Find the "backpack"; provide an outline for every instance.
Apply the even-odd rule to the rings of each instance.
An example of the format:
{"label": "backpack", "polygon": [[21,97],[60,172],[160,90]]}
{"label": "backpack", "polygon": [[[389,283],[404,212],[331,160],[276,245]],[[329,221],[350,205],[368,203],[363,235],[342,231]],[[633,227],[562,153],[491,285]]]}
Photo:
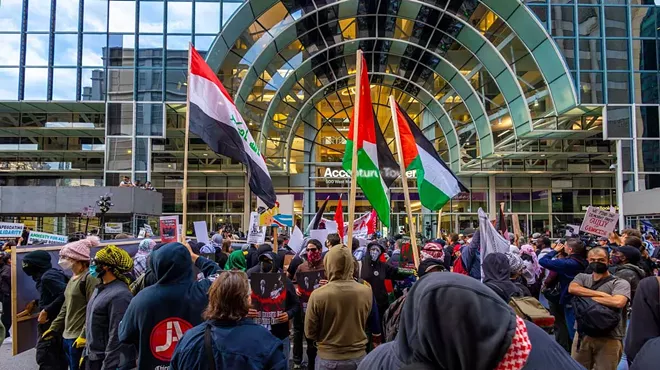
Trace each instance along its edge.
{"label": "backpack", "polygon": [[385,312],[383,317],[384,327],[384,332],[385,342],[390,342],[394,340],[398,332],[399,328],[400,315],[404,305],[407,295],[406,293],[391,304]]}
{"label": "backpack", "polygon": [[548,333],[553,335],[555,318],[536,298],[528,296],[529,297],[512,297],[509,302],[509,304],[518,316],[528,321],[532,322]]}
{"label": "backpack", "polygon": [[[603,337],[609,335],[614,328],[615,330],[621,319],[621,315],[620,311],[600,304],[587,297],[574,296],[572,302],[574,309],[578,332],[591,337]],[[589,289],[596,290],[601,286],[608,282],[616,279],[613,275],[594,283]]]}

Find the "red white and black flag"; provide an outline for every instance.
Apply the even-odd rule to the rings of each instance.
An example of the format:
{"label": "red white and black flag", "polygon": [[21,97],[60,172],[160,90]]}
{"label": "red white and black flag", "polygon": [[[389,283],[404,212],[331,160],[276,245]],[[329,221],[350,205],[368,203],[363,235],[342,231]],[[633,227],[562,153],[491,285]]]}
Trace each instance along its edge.
{"label": "red white and black flag", "polygon": [[251,191],[271,209],[275,204],[276,196],[266,164],[257,145],[250,134],[248,126],[237,109],[232,99],[215,74],[191,44],[189,63],[189,82],[188,86],[189,106],[189,128],[191,132],[197,135],[216,153],[237,160],[246,166]]}

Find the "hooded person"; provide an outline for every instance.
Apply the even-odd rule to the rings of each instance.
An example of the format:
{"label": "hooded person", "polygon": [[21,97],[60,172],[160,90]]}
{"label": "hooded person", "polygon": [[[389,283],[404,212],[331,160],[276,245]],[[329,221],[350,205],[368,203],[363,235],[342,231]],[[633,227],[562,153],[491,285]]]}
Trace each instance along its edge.
{"label": "hooded person", "polygon": [[71,270],[73,274],[67,285],[64,294],[65,299],[59,313],[46,332],[41,336],[45,340],[52,338],[51,332],[55,332],[62,335],[65,353],[71,370],[78,370],[80,360],[86,341],[85,333],[86,317],[86,306],[100,280],[94,276],[90,276],[89,268],[90,260],[90,248],[98,246],[100,242],[97,237],[90,236],[89,238],[79,240],[66,244],[59,252],[60,257],[58,263],[64,270]]}
{"label": "hooded person", "polygon": [[390,370],[427,368],[461,370],[488,370],[553,369],[572,370],[583,369],[545,332],[535,325],[516,316],[513,310],[493,291],[477,280],[464,275],[449,273],[432,273],[423,277],[413,286],[403,307],[399,334],[393,342],[385,343],[369,353],[359,366],[357,370]]}
{"label": "hooded person", "polygon": [[401,280],[413,274],[415,271],[395,267],[380,260],[382,254],[385,253],[385,248],[379,242],[370,242],[367,247],[367,252],[361,265],[360,278],[369,283],[377,303],[379,316],[382,318],[390,303],[385,285],[385,280]]}
{"label": "hooded person", "polygon": [[[208,278],[218,271],[218,265],[211,261],[194,253],[182,243],[167,243],[152,254],[151,258],[157,281],[154,285],[147,287],[133,298],[119,327],[119,338],[123,343],[134,345],[138,350],[138,369],[151,369],[158,367],[167,367],[177,343],[185,331],[202,322],[202,313],[208,302],[208,291],[213,279]],[[193,264],[206,278],[196,281],[193,270]]]}
{"label": "hooded person", "polygon": [[246,259],[244,253],[240,250],[232,252],[229,256],[225,266],[224,270],[234,270],[246,271]]}
{"label": "hooded person", "polygon": [[331,248],[324,259],[324,266],[329,283],[313,291],[310,297],[305,318],[305,335],[310,339],[316,342],[318,347],[318,356],[316,362],[316,368],[325,369],[333,368],[350,370],[356,369],[361,359],[365,356],[368,339],[365,332],[367,320],[371,310],[373,299],[371,289],[367,286],[353,281],[354,262],[351,250],[347,247],[342,245],[338,245]]}
{"label": "hooded person", "polygon": [[132,295],[128,288],[126,276],[134,267],[134,262],[126,251],[113,245],[109,245],[98,251],[92,260],[91,272],[101,281],[92,295],[86,308],[87,370],[116,369],[125,369],[135,367],[135,346],[123,344],[119,341],[119,326],[132,299]]}
{"label": "hooded person", "polygon": [[[65,299],[64,294],[68,280],[67,276],[60,270],[52,267],[50,254],[42,250],[37,250],[26,254],[22,262],[22,270],[35,281],[39,297],[37,301],[29,302],[25,310],[31,314],[35,307],[39,312],[37,331],[40,338],[49,328],[52,322],[58,315]],[[39,366],[40,370],[57,369],[67,369],[67,360],[63,351],[61,335],[46,341],[40,339],[36,347],[36,361]]]}
{"label": "hooded person", "polygon": [[523,296],[523,292],[521,290],[511,279],[511,265],[506,254],[498,253],[491,253],[485,257],[482,265],[484,278],[483,283],[493,290],[497,295],[501,297],[504,301],[508,303],[512,297],[517,296],[515,297]]}
{"label": "hooded person", "polygon": [[630,284],[631,290],[631,301],[634,300],[635,294],[640,281],[646,277],[646,274],[639,264],[642,258],[641,252],[635,247],[625,245],[627,246],[613,246],[610,259],[611,264],[610,273],[625,280]]}
{"label": "hooded person", "polygon": [[[660,280],[655,277],[650,277],[642,280],[637,287],[635,298],[632,301],[632,313],[625,338],[624,350],[628,361],[634,364],[639,352],[646,343],[654,338],[660,337]],[[660,348],[660,346],[655,345],[656,348]]]}
{"label": "hooded person", "polygon": [[133,258],[134,269],[133,271],[136,278],[142,275],[148,268],[147,263],[147,259],[150,254],[153,250],[156,244],[156,242],[151,239],[143,239],[138,245],[138,250]]}

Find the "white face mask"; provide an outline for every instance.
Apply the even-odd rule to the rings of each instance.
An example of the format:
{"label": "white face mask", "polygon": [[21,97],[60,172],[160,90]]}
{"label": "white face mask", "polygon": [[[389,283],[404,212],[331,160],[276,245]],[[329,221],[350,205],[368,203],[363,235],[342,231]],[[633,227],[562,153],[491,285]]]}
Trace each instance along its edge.
{"label": "white face mask", "polygon": [[72,268],[73,264],[73,262],[65,258],[60,258],[57,264],[65,270],[68,270]]}

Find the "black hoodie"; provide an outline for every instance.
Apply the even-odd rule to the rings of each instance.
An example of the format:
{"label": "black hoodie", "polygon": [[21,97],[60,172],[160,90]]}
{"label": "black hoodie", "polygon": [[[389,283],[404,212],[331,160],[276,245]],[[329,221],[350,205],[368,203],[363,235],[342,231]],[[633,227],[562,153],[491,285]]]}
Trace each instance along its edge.
{"label": "black hoodie", "polygon": [[[495,368],[508,350],[516,329],[516,317],[513,311],[498,295],[477,280],[465,275],[450,273],[426,274],[415,283],[408,295],[401,316],[400,330],[394,342],[383,344],[367,355],[359,365],[358,370],[397,370],[414,363],[424,363],[436,369],[467,370],[491,370]],[[584,368],[576,362],[545,332],[530,322],[525,322],[533,348],[523,369],[556,369],[571,370]]]}
{"label": "black hoodie", "polygon": [[[138,366],[139,370],[153,370],[159,367],[167,368],[177,343],[186,331],[202,322],[202,314],[208,303],[208,291],[212,282],[209,278],[195,281],[191,257],[187,249],[181,243],[169,243],[151,254],[155,274],[158,280],[154,285],[147,287],[133,298],[120,325],[119,338],[122,342],[135,345],[139,351]],[[199,257],[194,264],[207,277],[217,272],[218,265],[203,257]]]}
{"label": "black hoodie", "polygon": [[646,342],[653,338],[660,337],[660,298],[659,296],[660,288],[657,277],[653,276],[644,279],[639,283],[635,297],[632,304],[632,312],[627,334],[625,338],[625,352],[629,362],[635,360],[637,354]]}

